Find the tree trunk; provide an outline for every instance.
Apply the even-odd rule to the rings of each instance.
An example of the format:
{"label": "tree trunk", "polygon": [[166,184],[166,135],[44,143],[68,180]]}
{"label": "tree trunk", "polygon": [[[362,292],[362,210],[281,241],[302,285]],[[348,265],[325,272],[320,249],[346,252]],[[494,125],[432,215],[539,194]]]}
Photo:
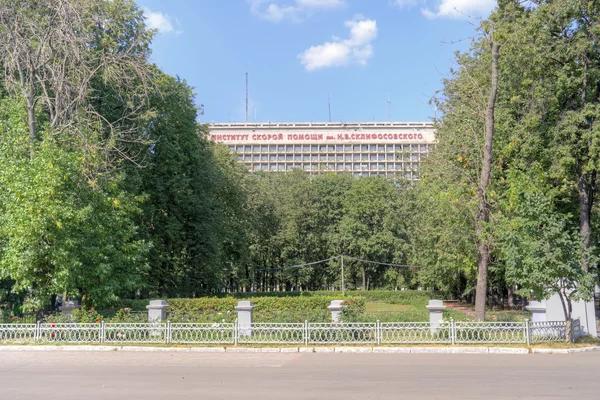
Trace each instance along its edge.
{"label": "tree trunk", "polygon": [[514,294],[514,286],[510,285],[509,285],[507,289],[508,292],[507,297],[507,304],[509,309],[513,309],[515,306],[515,304],[514,299],[515,301]]}
{"label": "tree trunk", "polygon": [[[580,234],[582,238],[585,250],[590,248],[591,226],[590,222],[592,202],[592,185],[589,184],[587,175],[580,169],[578,176],[578,191],[579,203],[580,225]],[[587,272],[589,268],[589,264],[585,255],[582,259],[582,269]]]}
{"label": "tree trunk", "polygon": [[487,289],[487,282],[489,255],[490,253],[488,242],[485,234],[486,226],[489,221],[489,205],[487,199],[487,188],[490,182],[492,161],[492,154],[494,130],[494,119],[496,99],[498,90],[498,65],[500,45],[492,40],[491,47],[492,56],[491,89],[486,113],[485,124],[485,135],[483,159],[479,191],[479,208],[476,223],[476,229],[478,244],[479,259],[478,266],[478,277],[476,290],[475,311],[475,318],[479,321],[483,321],[485,316],[485,309]]}
{"label": "tree trunk", "polygon": [[364,266],[362,269],[362,289],[365,290],[366,290],[366,270]]}

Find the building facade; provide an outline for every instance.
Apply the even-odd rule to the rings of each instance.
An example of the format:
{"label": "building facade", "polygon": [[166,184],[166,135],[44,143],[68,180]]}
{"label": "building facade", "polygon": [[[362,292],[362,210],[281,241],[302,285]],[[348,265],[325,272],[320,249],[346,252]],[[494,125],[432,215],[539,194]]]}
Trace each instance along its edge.
{"label": "building facade", "polygon": [[349,172],[356,176],[395,176],[417,181],[420,162],[433,148],[435,141],[433,123],[422,122],[412,123],[388,122],[365,122],[363,123],[222,123],[209,125],[210,139],[224,144],[237,154],[238,158],[247,165],[250,171],[278,171],[282,172],[300,169],[312,174],[324,172]]}

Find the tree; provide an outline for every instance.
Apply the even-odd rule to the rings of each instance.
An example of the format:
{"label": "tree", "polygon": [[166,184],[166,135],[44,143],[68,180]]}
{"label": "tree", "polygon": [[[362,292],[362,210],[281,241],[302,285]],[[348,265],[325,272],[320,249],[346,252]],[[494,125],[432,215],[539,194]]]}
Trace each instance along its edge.
{"label": "tree", "polygon": [[567,341],[571,341],[572,302],[582,299],[587,300],[592,296],[595,284],[594,276],[581,267],[581,259],[589,260],[590,255],[586,250],[582,239],[575,229],[571,229],[570,216],[558,214],[554,208],[553,201],[542,193],[529,187],[514,210],[510,218],[504,221],[505,225],[503,231],[504,241],[503,252],[506,262],[506,277],[508,282],[520,286],[520,293],[527,298],[530,294],[538,300],[546,299],[555,294],[559,294],[567,323],[566,332]]}
{"label": "tree", "polygon": [[[120,130],[98,110],[93,98],[97,95],[93,87],[102,81],[104,85],[122,89],[121,93],[136,93],[129,89],[141,82],[146,86],[150,71],[148,67],[149,45],[153,32],[145,29],[144,19],[141,11],[129,0],[106,1],[102,0],[45,0],[23,1],[1,0],[0,5],[0,58],[5,71],[3,85],[23,98],[27,106],[28,127],[31,147],[39,137],[39,126],[43,121],[55,130],[77,136],[82,126],[89,126],[96,130],[101,129],[108,138],[105,143],[114,150],[118,150]],[[140,109],[143,103],[138,97],[121,117],[130,118]],[[40,120],[36,115],[36,106],[42,104],[47,118]],[[87,141],[81,140],[81,145]]]}
{"label": "tree", "polygon": [[25,296],[25,310],[36,311],[48,305],[50,298],[58,293],[68,293],[73,296],[82,297],[85,304],[105,305],[122,295],[129,295],[142,286],[141,275],[145,270],[144,256],[149,246],[139,239],[136,226],[132,222],[139,210],[138,199],[121,189],[122,176],[114,175],[99,188],[90,183],[83,172],[85,158],[82,149],[63,146],[51,133],[40,130],[41,141],[34,148],[36,156],[29,158],[30,143],[24,134],[28,129],[22,116],[27,108],[13,98],[6,98],[1,101],[0,127],[0,278],[13,281],[11,292]]}

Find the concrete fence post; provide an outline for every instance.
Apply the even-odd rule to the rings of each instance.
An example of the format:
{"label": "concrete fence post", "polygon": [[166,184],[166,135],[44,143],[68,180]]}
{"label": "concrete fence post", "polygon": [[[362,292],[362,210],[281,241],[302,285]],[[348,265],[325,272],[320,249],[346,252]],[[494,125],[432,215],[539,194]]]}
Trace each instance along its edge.
{"label": "concrete fence post", "polygon": [[429,318],[431,334],[434,335],[437,333],[440,324],[443,319],[443,312],[446,308],[444,305],[442,300],[429,300],[429,304],[425,307],[429,310]]}
{"label": "concrete fence post", "polygon": [[168,306],[166,300],[151,300],[149,305],[145,307],[148,309],[148,322],[155,323],[160,323],[166,320],[166,310]]}
{"label": "concrete fence post", "polygon": [[255,307],[250,300],[240,300],[235,308],[238,313],[238,319],[237,317],[238,325],[238,337],[244,337],[251,336],[252,332],[252,312]]}
{"label": "concrete fence post", "polygon": [[547,322],[547,312],[546,304],[536,301],[529,301],[528,307],[527,305],[525,309],[531,313],[531,324],[529,324],[529,342],[535,337],[544,334],[544,328],[536,327],[535,323],[540,322]]}
{"label": "concrete fence post", "polygon": [[341,312],[344,306],[344,301],[342,300],[332,300],[327,308],[328,308],[331,313],[331,319],[332,323],[339,323],[340,321]]}

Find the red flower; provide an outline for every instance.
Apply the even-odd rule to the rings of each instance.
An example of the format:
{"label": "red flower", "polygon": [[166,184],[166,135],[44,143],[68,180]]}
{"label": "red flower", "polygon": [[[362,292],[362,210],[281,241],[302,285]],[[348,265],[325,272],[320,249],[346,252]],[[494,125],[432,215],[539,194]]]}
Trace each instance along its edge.
{"label": "red flower", "polygon": [[91,309],[94,309],[94,306],[91,306]]}
{"label": "red flower", "polygon": [[98,319],[95,320],[96,324],[97,323],[101,321]]}
{"label": "red flower", "polygon": [[55,323],[53,323],[52,322],[51,327],[55,327]]}
{"label": "red flower", "polygon": [[51,337],[54,338],[55,337],[55,333],[51,333]]}
{"label": "red flower", "polygon": [[91,314],[94,312],[90,311],[87,313],[91,315]]}
{"label": "red flower", "polygon": [[13,319],[13,316],[11,315],[8,317],[11,319]]}

